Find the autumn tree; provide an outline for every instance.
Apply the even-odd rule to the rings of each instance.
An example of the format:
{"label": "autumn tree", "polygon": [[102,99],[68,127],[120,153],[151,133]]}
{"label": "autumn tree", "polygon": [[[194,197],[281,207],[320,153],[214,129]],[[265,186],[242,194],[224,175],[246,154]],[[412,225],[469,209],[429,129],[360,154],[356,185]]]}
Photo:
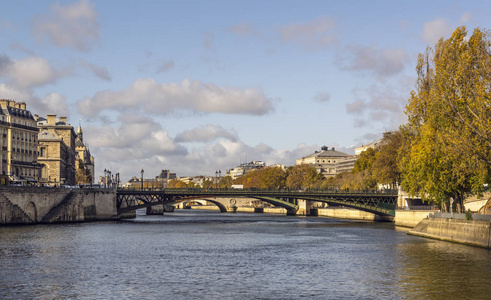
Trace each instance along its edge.
{"label": "autumn tree", "polygon": [[409,122],[405,129],[405,134],[411,137],[407,152],[401,157],[400,166],[403,171],[403,187],[413,195],[419,195],[425,199],[433,199],[440,203],[446,201],[451,197],[455,198],[459,208],[463,210],[463,200],[468,193],[482,193],[483,184],[489,180],[491,161],[491,66],[490,37],[488,32],[477,28],[468,39],[466,27],[458,27],[448,40],[440,39],[434,49],[428,48],[425,53],[419,55],[417,67],[418,78],[416,91],[412,91],[406,110]]}
{"label": "autumn tree", "polygon": [[278,167],[267,167],[261,169],[255,170],[245,175],[238,178],[234,181],[234,184],[243,184],[245,189],[246,188],[275,189],[280,189],[285,187],[286,176],[286,172],[282,169]]}
{"label": "autumn tree", "polygon": [[76,170],[75,175],[75,180],[76,184],[87,184],[92,182],[91,174],[90,170],[86,168],[84,162],[81,160],[79,160],[78,167]]}
{"label": "autumn tree", "polygon": [[222,178],[221,179],[219,183],[219,187],[222,188],[230,188],[233,182],[232,178],[230,176],[226,176]]}
{"label": "autumn tree", "polygon": [[401,130],[396,131],[385,133],[377,152],[376,152],[374,161],[371,167],[371,171],[374,179],[378,184],[388,185],[393,187],[401,182],[401,172],[398,165],[398,161],[401,154],[405,152],[403,146],[405,137]]}
{"label": "autumn tree", "polygon": [[290,189],[309,189],[317,187],[324,179],[323,175],[319,174],[315,168],[315,167],[305,164],[298,165],[288,168],[287,170],[286,187]]}

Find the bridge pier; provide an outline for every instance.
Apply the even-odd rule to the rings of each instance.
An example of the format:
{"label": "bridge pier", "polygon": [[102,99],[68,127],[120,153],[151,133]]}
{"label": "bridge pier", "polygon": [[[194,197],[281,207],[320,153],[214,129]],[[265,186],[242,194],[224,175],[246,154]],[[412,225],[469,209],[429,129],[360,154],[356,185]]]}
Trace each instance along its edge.
{"label": "bridge pier", "polygon": [[226,206],[226,212],[229,213],[236,213],[237,209],[237,206]]}
{"label": "bridge pier", "polygon": [[163,215],[164,213],[164,206],[163,204],[161,205],[157,205],[151,206],[146,208],[146,215]]}
{"label": "bridge pier", "polygon": [[297,209],[291,208],[286,209],[287,213],[285,214],[288,216],[293,216],[297,215]]}
{"label": "bridge pier", "polygon": [[315,201],[299,199],[297,199],[298,210],[296,214],[299,215],[311,216],[311,211],[312,205]]}

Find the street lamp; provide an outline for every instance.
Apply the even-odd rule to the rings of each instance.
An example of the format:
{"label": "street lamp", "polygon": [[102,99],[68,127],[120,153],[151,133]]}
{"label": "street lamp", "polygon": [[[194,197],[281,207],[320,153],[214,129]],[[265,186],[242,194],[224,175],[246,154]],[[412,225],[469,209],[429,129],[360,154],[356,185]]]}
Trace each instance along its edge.
{"label": "street lamp", "polygon": [[218,188],[218,171],[216,171],[215,174],[216,188]]}
{"label": "street lamp", "polygon": [[141,173],[141,190],[143,190],[143,177],[144,171],[142,168]]}
{"label": "street lamp", "polygon": [[104,188],[108,187],[107,186],[107,171],[108,170],[104,169]]}
{"label": "street lamp", "polygon": [[221,170],[219,170],[215,172],[216,178],[216,187],[219,188],[220,179],[221,175]]}

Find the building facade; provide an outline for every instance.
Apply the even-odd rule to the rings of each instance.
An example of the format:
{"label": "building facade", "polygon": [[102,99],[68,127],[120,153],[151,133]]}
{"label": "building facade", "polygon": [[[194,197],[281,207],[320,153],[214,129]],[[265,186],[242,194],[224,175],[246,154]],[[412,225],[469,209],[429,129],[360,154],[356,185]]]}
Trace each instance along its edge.
{"label": "building facade", "polygon": [[56,115],[50,114],[45,118],[36,116],[37,126],[40,130],[38,135],[39,143],[39,153],[38,162],[43,165],[39,181],[44,184],[55,185],[65,184],[72,185],[76,184],[75,175],[75,164],[76,160],[75,143],[76,135],[73,127],[66,122],[66,117],[61,117],[57,120]]}
{"label": "building facade", "polygon": [[0,99],[0,143],[1,147],[0,154],[2,158],[0,162],[0,168],[1,172],[0,179],[0,184],[6,184],[15,182],[24,184],[37,181],[40,175],[41,165],[37,162],[38,152],[38,129],[36,126],[36,122],[30,111],[26,110],[26,104],[22,102],[16,102],[12,100]]}
{"label": "building facade", "polygon": [[95,162],[94,158],[91,154],[88,146],[84,142],[83,133],[80,123],[79,125],[75,142],[76,159],[75,166],[77,171],[79,175],[77,184],[78,183],[92,184],[95,177]]}
{"label": "building facade", "polygon": [[243,163],[236,167],[232,169],[226,170],[226,175],[231,177],[233,181],[234,180],[241,176],[245,175],[254,170],[257,170],[265,167],[266,165],[264,162],[260,161],[251,161],[247,163]]}
{"label": "building facade", "polygon": [[323,175],[326,177],[332,177],[343,172],[352,170],[356,161],[358,156],[354,155],[350,155],[343,152],[337,151],[333,148],[329,149],[327,146],[323,146],[320,151],[316,151],[312,154],[306,156],[296,160],[297,165],[307,164],[315,167],[318,173]]}

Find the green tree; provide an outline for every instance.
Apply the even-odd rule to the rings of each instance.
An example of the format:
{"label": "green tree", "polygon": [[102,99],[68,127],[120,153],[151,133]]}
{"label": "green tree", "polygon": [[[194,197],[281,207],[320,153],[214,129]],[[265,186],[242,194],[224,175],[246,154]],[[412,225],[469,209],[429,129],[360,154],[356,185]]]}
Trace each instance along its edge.
{"label": "green tree", "polygon": [[467,39],[467,29],[459,26],[448,40],[440,39],[434,50],[429,47],[425,53],[419,55],[417,67],[418,78],[416,91],[412,91],[406,110],[409,122],[405,130],[405,135],[411,137],[410,143],[404,143],[409,149],[401,156],[400,167],[403,172],[402,184],[405,189],[414,195],[418,194],[425,199],[433,199],[440,203],[448,201],[453,196],[462,212],[463,200],[468,193],[481,193],[485,182],[489,180],[491,161],[491,67],[490,34],[477,28],[471,37]]}

